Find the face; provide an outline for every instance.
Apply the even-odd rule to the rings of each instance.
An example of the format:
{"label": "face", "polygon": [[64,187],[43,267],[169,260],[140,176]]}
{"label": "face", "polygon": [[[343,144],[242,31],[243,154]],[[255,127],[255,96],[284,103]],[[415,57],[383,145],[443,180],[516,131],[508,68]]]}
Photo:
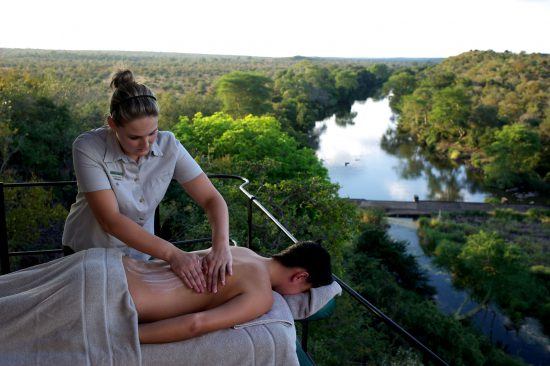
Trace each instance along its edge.
{"label": "face", "polygon": [[108,119],[109,126],[116,132],[116,136],[124,152],[131,158],[138,158],[147,155],[157,136],[158,130],[158,117],[150,116],[146,116],[124,124],[121,126],[116,126],[116,125],[110,116]]}
{"label": "face", "polygon": [[310,290],[312,286],[307,280],[308,276],[308,273],[304,271],[299,271],[301,272],[297,272],[290,277],[283,283],[278,286],[273,288],[277,292],[283,295],[292,295],[302,293]]}

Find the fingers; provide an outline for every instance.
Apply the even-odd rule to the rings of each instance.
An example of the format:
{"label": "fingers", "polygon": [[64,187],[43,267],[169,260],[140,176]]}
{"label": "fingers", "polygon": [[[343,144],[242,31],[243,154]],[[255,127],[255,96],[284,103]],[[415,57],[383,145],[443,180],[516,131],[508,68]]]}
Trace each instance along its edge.
{"label": "fingers", "polygon": [[226,265],[226,270],[229,276],[233,275],[232,265],[232,261],[230,260]]}
{"label": "fingers", "polygon": [[220,266],[216,266],[214,271],[213,272],[212,278],[214,291],[216,293],[218,289],[219,279]]}
{"label": "fingers", "polygon": [[184,272],[183,275],[184,281],[189,288],[194,290],[196,292],[200,292],[199,288],[197,286],[195,281],[193,277],[190,273]]}
{"label": "fingers", "polygon": [[188,268],[182,267],[177,272],[187,287],[192,289],[198,293],[204,292],[206,288],[206,282],[205,277],[201,269],[201,262],[202,261],[198,260]]}
{"label": "fingers", "polygon": [[218,276],[219,268],[213,263],[212,265],[211,263],[211,267],[209,270],[209,275],[211,283],[211,291],[215,293],[217,293],[218,281]]}
{"label": "fingers", "polygon": [[193,288],[197,293],[201,293],[200,280],[197,275],[195,270],[193,269],[187,273],[187,276],[193,286]]}
{"label": "fingers", "polygon": [[206,280],[201,267],[202,263],[200,259],[199,260],[196,265],[195,270],[196,273],[199,278],[201,286],[201,292],[204,292],[206,289]]}
{"label": "fingers", "polygon": [[189,272],[192,277],[195,284],[199,291],[196,291],[202,293],[206,289],[206,285],[204,276],[201,269],[201,263],[200,258],[196,258],[198,259],[194,262],[189,270]]}
{"label": "fingers", "polygon": [[222,286],[226,285],[225,284],[225,275],[226,271],[225,270],[225,266],[221,267],[220,265],[218,272],[219,270],[219,278]]}
{"label": "fingers", "polygon": [[192,284],[191,283],[187,278],[186,274],[184,273],[180,274],[179,276],[183,281],[188,288],[193,289],[194,289]]}
{"label": "fingers", "polygon": [[206,287],[207,291],[211,292],[211,279],[209,275],[208,274],[208,265],[207,261],[203,258],[202,263],[202,273],[205,279],[206,283]]}

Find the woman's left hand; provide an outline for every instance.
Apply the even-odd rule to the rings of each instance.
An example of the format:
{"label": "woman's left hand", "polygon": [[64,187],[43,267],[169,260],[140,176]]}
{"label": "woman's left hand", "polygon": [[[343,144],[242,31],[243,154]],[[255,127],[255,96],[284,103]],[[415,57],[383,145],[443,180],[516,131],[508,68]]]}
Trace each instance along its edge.
{"label": "woman's left hand", "polygon": [[208,291],[216,293],[218,286],[218,280],[222,286],[225,285],[225,274],[232,275],[232,255],[228,245],[224,245],[219,247],[212,247],[209,253],[202,259],[203,273],[205,274]]}

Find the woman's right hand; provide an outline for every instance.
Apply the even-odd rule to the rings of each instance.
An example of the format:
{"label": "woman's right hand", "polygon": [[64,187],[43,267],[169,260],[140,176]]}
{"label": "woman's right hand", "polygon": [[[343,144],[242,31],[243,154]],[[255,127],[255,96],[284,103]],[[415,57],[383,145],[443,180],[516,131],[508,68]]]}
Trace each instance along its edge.
{"label": "woman's right hand", "polygon": [[202,264],[201,257],[193,253],[188,253],[177,248],[170,257],[168,261],[171,267],[172,271],[182,279],[186,286],[192,289],[198,293],[203,293],[206,289],[206,280],[202,270]]}

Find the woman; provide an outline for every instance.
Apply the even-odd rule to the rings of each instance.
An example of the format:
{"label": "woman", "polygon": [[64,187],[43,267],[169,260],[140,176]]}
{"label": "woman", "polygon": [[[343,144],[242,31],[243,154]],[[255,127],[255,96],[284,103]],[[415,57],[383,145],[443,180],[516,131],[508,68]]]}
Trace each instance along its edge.
{"label": "woman", "polygon": [[[146,260],[152,256],[166,261],[187,286],[198,292],[217,291],[218,282],[225,285],[225,274],[232,274],[232,256],[229,248],[227,204],[198,165],[172,133],[167,131],[158,131],[159,108],[154,95],[149,88],[136,82],[130,69],[116,72],[110,84],[114,90],[110,103],[110,114],[107,119],[108,125],[84,133],[77,137],[73,144],[73,162],[78,185],[78,194],[65,223],[62,242],[65,249],[77,251],[95,247],[117,247],[131,257]],[[212,250],[202,259],[196,254],[184,252],[165,240],[154,235],[154,212],[166,191],[172,178],[177,180],[188,194],[206,211],[212,230]]]}

